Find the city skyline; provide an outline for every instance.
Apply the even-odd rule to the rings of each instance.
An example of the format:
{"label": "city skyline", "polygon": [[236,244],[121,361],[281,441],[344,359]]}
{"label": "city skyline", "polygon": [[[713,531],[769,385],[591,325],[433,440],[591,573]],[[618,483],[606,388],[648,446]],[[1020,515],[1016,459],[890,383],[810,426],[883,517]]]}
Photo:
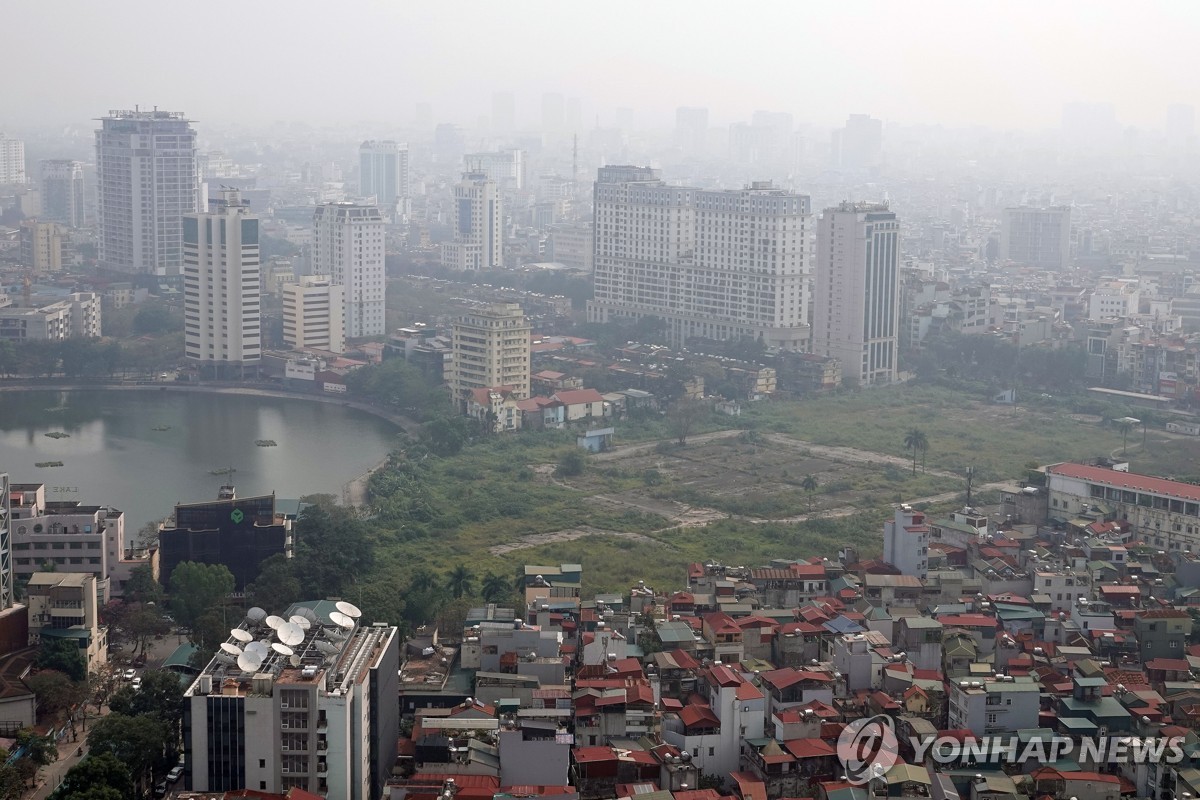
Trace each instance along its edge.
{"label": "city skyline", "polygon": [[[247,7],[236,31],[202,15],[169,36],[153,35],[166,27],[146,0],[124,0],[115,7],[68,3],[72,26],[62,29],[63,5],[25,4],[12,9],[12,56],[39,69],[44,79],[11,86],[0,128],[82,122],[107,110],[139,103],[183,108],[211,125],[380,120],[394,125],[412,122],[417,104],[431,103],[435,120],[471,124],[496,112],[523,128],[540,128],[547,94],[577,99],[582,127],[612,126],[620,108],[634,109],[638,125],[669,128],[677,106],[709,107],[713,126],[740,120],[763,108],[791,112],[800,123],[837,127],[852,113],[867,113],[890,124],[932,124],[1040,130],[1059,128],[1066,103],[1112,104],[1119,124],[1155,129],[1165,128],[1169,107],[1200,95],[1200,80],[1185,61],[1200,21],[1182,1],[1128,7],[1113,2],[1007,3],[1001,6],[974,6],[931,0],[915,4],[858,3],[853,8],[767,3],[733,16],[716,3],[609,4],[603,16],[540,1],[524,5],[520,17],[489,5],[414,6],[377,3],[356,7],[356,36],[332,34],[313,4],[267,2]],[[261,77],[264,88],[234,102],[178,52],[202,52],[215,40],[232,49],[240,71]],[[467,12],[476,27],[517,43],[534,36],[538,47],[516,47],[482,74],[465,61],[441,58],[459,44]],[[133,19],[144,32],[136,60],[114,57],[99,45],[124,34]],[[329,63],[354,64],[380,79],[348,87]],[[381,46],[399,30],[420,30],[403,48]],[[263,47],[253,31],[274,31],[270,39],[293,47]],[[58,43],[53,59],[34,45],[48,38]],[[385,105],[376,100],[378,88],[388,83],[397,80]],[[652,37],[623,35],[632,20]],[[283,63],[291,81],[266,80]],[[57,90],[49,96],[39,88],[52,82]],[[497,108],[493,95],[509,96]],[[399,80],[418,73],[420,81]]]}

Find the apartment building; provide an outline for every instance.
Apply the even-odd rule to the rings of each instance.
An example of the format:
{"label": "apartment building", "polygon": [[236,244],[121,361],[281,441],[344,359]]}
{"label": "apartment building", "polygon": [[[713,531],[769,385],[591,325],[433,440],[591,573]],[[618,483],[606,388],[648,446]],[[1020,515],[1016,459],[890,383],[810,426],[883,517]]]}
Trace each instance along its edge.
{"label": "apartment building", "polygon": [[44,221],[61,223],[75,229],[84,227],[86,205],[85,196],[84,171],[82,162],[66,159],[53,159],[40,161],[41,194],[43,210],[42,217]]}
{"label": "apartment building", "polygon": [[504,228],[504,208],[497,184],[485,171],[465,172],[461,181],[454,188],[453,225],[454,239],[442,245],[441,263],[447,268],[459,271],[476,271],[503,268]]}
{"label": "apartment building", "polygon": [[448,376],[452,400],[460,410],[464,410],[472,390],[508,387],[518,400],[530,397],[531,374],[530,365],[531,324],[518,304],[493,304],[492,306],[460,316],[452,323],[450,372]]}
{"label": "apartment building", "polygon": [[316,207],[314,214],[314,232],[311,253],[311,275],[329,275],[335,285],[341,286],[344,299],[344,321],[345,337],[351,339],[385,334],[385,281],[384,220],[378,208],[347,203],[332,203]]}
{"label": "apartment building", "polygon": [[71,263],[72,256],[70,234],[65,224],[54,222],[44,222],[35,220],[24,220],[20,223],[21,253],[22,261],[36,272],[59,272]]}
{"label": "apartment building", "polygon": [[1063,271],[1070,265],[1070,249],[1072,210],[1068,205],[1047,208],[1017,207],[1003,210],[999,255],[999,261],[1011,261],[1021,265],[1041,269]]}
{"label": "apartment building", "polygon": [[923,512],[914,511],[911,506],[901,505],[895,510],[893,519],[884,522],[883,538],[884,542],[884,561],[898,568],[902,575],[925,578],[928,570],[928,547],[930,536],[930,527]]}
{"label": "apartment building", "polygon": [[1038,728],[1041,686],[1031,678],[1004,675],[983,680],[958,680],[948,682],[948,728],[955,730],[969,730],[977,736],[1016,732],[1025,729]]}
{"label": "apartment building", "polygon": [[283,336],[285,344],[295,350],[314,348],[340,354],[345,350],[344,320],[344,288],[334,284],[328,276],[301,276],[294,282],[282,285],[283,325]]}
{"label": "apartment building", "polygon": [[55,341],[60,341],[71,338],[98,338],[101,334],[101,312],[102,300],[100,294],[89,292],[71,293],[66,299],[49,302],[36,307],[0,306],[0,339]]}
{"label": "apartment building", "polygon": [[26,585],[30,645],[36,645],[51,639],[66,639],[76,642],[90,674],[107,662],[107,627],[101,627],[98,612],[101,600],[98,590],[99,582],[94,574],[80,573],[36,572],[30,576]]}
{"label": "apartment building", "polygon": [[770,182],[754,182],[742,190],[716,191],[666,185],[655,169],[624,166],[600,168],[594,191],[595,213],[594,297],[588,304],[589,322],[632,321],[652,315],[666,321],[668,339],[677,346],[694,337],[723,340],[749,336],[771,347],[789,350],[808,349],[807,286],[813,231],[809,197],[774,188]]}

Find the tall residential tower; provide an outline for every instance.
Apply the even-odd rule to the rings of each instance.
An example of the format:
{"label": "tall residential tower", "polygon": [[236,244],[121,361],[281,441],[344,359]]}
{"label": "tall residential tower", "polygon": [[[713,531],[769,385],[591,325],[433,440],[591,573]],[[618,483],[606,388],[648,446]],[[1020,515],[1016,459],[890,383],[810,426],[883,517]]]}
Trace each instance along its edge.
{"label": "tall residential tower", "polygon": [[843,203],[837,207],[825,209],[818,226],[813,322],[813,352],[840,360],[843,377],[861,385],[886,384],[896,381],[899,322],[899,222],[885,204]]}
{"label": "tall residential tower", "polygon": [[410,195],[409,152],[407,144],[388,140],[382,141],[371,140],[363,142],[359,149],[360,168],[359,173],[359,192],[365,198],[374,198],[375,203],[390,214],[407,213],[407,201]]}
{"label": "tall residential tower", "polygon": [[504,220],[503,206],[496,182],[484,171],[464,173],[462,181],[454,187],[454,241],[442,244],[442,265],[448,268],[463,271],[498,269],[503,266]]}
{"label": "tall residential tower", "polygon": [[40,161],[40,174],[43,212],[42,217],[44,221],[63,223],[72,228],[82,228],[85,223],[85,197],[83,164],[79,161],[62,159]]}
{"label": "tall residential tower", "polygon": [[509,386],[518,400],[530,397],[530,368],[531,324],[518,304],[494,304],[488,308],[463,315],[452,323],[452,360],[448,380],[451,390],[452,401],[461,408],[472,389]]}
{"label": "tall residential tower", "polygon": [[341,287],[344,300],[344,322],[346,339],[382,335],[385,331],[385,317],[384,220],[379,208],[351,203],[331,203],[315,208],[311,264],[311,274],[329,276],[333,283]]}
{"label": "tall residential tower", "polygon": [[196,133],[182,112],[154,111],[113,111],[101,121],[102,127],[96,131],[97,168],[97,241],[99,265],[103,268],[125,273],[177,275],[183,262],[182,216],[198,211],[200,197],[196,157]]}

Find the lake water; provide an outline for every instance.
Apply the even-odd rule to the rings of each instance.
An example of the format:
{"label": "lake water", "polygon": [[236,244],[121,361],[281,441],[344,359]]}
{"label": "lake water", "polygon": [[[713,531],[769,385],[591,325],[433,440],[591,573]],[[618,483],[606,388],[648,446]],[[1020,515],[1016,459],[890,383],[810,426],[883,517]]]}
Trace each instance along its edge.
{"label": "lake water", "polygon": [[[142,391],[34,391],[0,393],[0,472],[9,472],[12,483],[46,483],[48,500],[80,500],[86,504],[111,505],[126,512],[126,531],[132,536],[144,523],[171,515],[175,503],[213,500],[226,477],[210,471],[234,467],[232,478],[240,497],[274,492],[281,499],[316,493],[341,494],[343,485],[374,466],[396,447],[398,428],[385,420],[341,405],[295,399],[224,394]],[[65,466],[37,468],[36,462],[61,461]],[[258,447],[255,440],[275,440],[277,447]],[[45,432],[66,432],[70,438],[49,438]]]}

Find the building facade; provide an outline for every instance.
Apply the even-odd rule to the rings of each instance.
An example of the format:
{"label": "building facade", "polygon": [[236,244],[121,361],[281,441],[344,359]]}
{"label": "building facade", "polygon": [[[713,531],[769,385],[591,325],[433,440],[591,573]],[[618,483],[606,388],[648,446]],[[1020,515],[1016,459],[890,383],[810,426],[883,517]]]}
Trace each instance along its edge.
{"label": "building facade", "polygon": [[0,133],[0,185],[17,185],[26,183],[25,154],[24,141]]}
{"label": "building facade", "polygon": [[595,191],[594,299],[588,302],[588,321],[601,323],[655,316],[666,321],[668,340],[680,346],[693,337],[723,340],[749,336],[772,348],[806,350],[808,341],[806,281],[811,250],[812,223],[809,197],[775,189],[770,183],[757,182],[740,191],[712,191],[666,185],[653,168],[605,167],[599,170]]}
{"label": "building facade", "polygon": [[899,327],[899,222],[885,204],[843,203],[837,207],[826,209],[819,223],[813,308],[813,351],[820,355],[836,358],[841,364],[843,377],[864,386],[893,383],[897,378],[897,358]]}
{"label": "building facade", "polygon": [[179,274],[183,261],[183,215],[198,212],[200,193],[196,156],[196,133],[182,112],[154,111],[113,111],[101,121],[102,127],[96,131],[97,171],[97,257],[101,268],[127,273],[145,273],[163,276]]}
{"label": "building facade", "polygon": [[26,601],[28,605],[29,641],[31,646],[53,639],[66,639],[76,643],[90,675],[107,662],[107,628],[100,625],[98,610],[103,601],[95,575],[84,573],[62,573],[56,572],[37,572],[30,576],[26,584]]}
{"label": "building facade", "polygon": [[36,307],[0,307],[0,339],[10,339],[18,341],[40,340],[45,341],[59,341],[75,337],[98,338],[101,334],[101,313],[102,301],[100,293],[78,292],[70,295],[65,299],[52,302]]}
{"label": "building facade", "polygon": [[295,350],[314,348],[335,353],[345,352],[344,318],[344,291],[342,286],[335,285],[328,276],[301,276],[296,283],[285,284],[282,288],[283,320],[283,337],[286,345]]}
{"label": "building facade", "polygon": [[82,228],[85,224],[85,193],[83,164],[78,161],[66,159],[53,159],[40,161],[40,175],[43,212],[42,219],[49,222],[58,222],[73,228]]}
{"label": "building facade", "polygon": [[519,149],[508,149],[489,152],[470,153],[463,156],[467,171],[471,173],[482,172],[503,191],[519,191],[524,189],[526,184],[526,167],[524,151]]}
{"label": "building facade", "polygon": [[1048,208],[1032,208],[1028,207],[1008,208],[1003,211],[999,256],[1000,261],[1012,261],[1022,265],[1051,270],[1064,270],[1069,266],[1072,210],[1068,205]]}
{"label": "building facade", "polygon": [[379,207],[393,213],[406,213],[406,205],[410,195],[409,151],[407,143],[399,143],[389,140],[371,140],[363,142],[359,149],[359,192],[364,198],[372,198]]}
{"label": "building facade", "polygon": [[65,265],[70,263],[69,247],[70,243],[70,234],[65,224],[54,222],[45,222],[34,219],[21,221],[21,253],[23,262],[37,272],[61,272]]}
{"label": "building facade", "polygon": [[211,367],[218,372],[240,371],[248,367],[255,368],[261,363],[261,325],[259,221],[237,191],[225,190],[221,199],[211,201],[209,213],[188,214],[183,219],[184,242],[183,272],[185,296],[185,357],[203,367]]}
{"label": "building facade", "polygon": [[[286,609],[282,619],[304,618],[308,626],[296,628],[297,638],[284,634],[293,645],[277,642],[281,634],[258,619],[248,619],[238,626],[254,638],[280,645],[248,663],[237,660],[226,651],[240,652],[245,632],[232,637],[186,691],[184,698],[184,784],[193,791],[217,792],[247,788],[281,794],[297,788],[332,798],[376,800],[387,796],[385,786],[396,757],[399,728],[398,680],[400,643],[397,629],[381,623],[360,626],[359,619],[342,616],[333,602],[323,601]],[[253,663],[253,673],[239,668]]]}
{"label": "building facade", "polygon": [[462,271],[473,271],[503,268],[504,222],[503,205],[497,184],[484,171],[464,173],[462,181],[454,187],[453,223],[454,241],[442,244],[442,263],[446,268]]}
{"label": "building facade", "polygon": [[530,374],[531,325],[518,304],[494,304],[486,309],[461,316],[452,323],[451,362],[448,378],[452,400],[460,410],[464,410],[473,390],[508,386],[517,400],[530,397]]}
{"label": "building facade", "polygon": [[915,511],[911,506],[901,505],[896,510],[893,519],[884,522],[883,536],[884,546],[884,561],[898,568],[902,575],[913,576],[924,579],[928,571],[928,547],[930,536],[930,527],[923,512]]}
{"label": "building facade", "polygon": [[385,285],[384,220],[379,208],[348,203],[332,203],[316,207],[314,218],[314,233],[311,251],[311,274],[329,276],[333,283],[341,287],[344,300],[344,330],[346,338],[358,338],[385,334]]}

